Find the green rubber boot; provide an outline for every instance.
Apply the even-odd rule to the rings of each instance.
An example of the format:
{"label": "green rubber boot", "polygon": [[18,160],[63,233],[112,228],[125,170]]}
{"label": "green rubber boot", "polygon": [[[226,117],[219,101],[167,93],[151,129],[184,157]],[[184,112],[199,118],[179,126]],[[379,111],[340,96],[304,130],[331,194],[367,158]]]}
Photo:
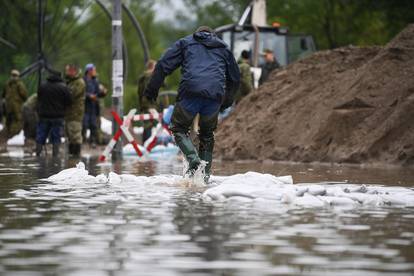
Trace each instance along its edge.
{"label": "green rubber boot", "polygon": [[183,153],[189,165],[189,167],[186,173],[190,175],[190,176],[194,175],[194,174],[201,162],[196,149],[195,148],[191,140],[187,135],[180,133],[174,133],[174,138],[176,143],[180,149]]}
{"label": "green rubber boot", "polygon": [[211,169],[213,156],[212,152],[208,151],[202,151],[199,153],[200,159],[207,162],[205,169],[205,171],[204,182],[207,184],[209,180],[211,172]]}

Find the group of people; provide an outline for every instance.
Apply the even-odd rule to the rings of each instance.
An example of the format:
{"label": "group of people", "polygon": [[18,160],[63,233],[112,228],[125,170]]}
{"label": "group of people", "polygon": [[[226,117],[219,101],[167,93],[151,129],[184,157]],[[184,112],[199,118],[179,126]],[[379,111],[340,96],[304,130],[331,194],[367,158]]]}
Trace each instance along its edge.
{"label": "group of people", "polygon": [[47,140],[52,144],[52,155],[56,157],[60,151],[61,138],[65,136],[68,141],[68,150],[70,155],[79,156],[81,151],[81,146],[86,137],[86,132],[90,130],[89,142],[94,147],[97,141],[100,112],[100,105],[98,99],[106,96],[107,90],[98,82],[96,67],[92,64],[86,65],[84,74],[82,77],[79,66],[72,64],[65,65],[64,79],[59,72],[52,72],[33,95],[29,97],[24,83],[20,79],[20,73],[16,70],[12,70],[10,78],[4,88],[2,98],[2,109],[0,113],[4,116],[5,126],[0,135],[3,143],[20,132],[23,128],[26,141],[35,140],[36,144],[36,155],[41,155]]}
{"label": "group of people", "polygon": [[[243,50],[240,57],[238,61],[241,77],[240,82],[240,86],[234,97],[235,104],[239,103],[241,99],[250,93],[253,89],[253,81],[251,69],[251,58],[250,51]],[[271,49],[264,49],[262,54],[264,61],[260,66],[261,70],[261,75],[259,81],[259,85],[261,85],[268,80],[270,73],[274,70],[280,67],[280,65],[275,58],[274,53]]]}
{"label": "group of people", "polygon": [[[181,79],[176,102],[169,126],[175,141],[189,163],[186,175],[191,176],[199,169],[201,164],[205,163],[205,182],[209,179],[213,157],[214,141],[214,132],[217,126],[219,113],[233,105],[234,100],[237,102],[252,90],[252,77],[250,67],[250,53],[244,50],[238,64],[226,43],[221,40],[210,27],[201,26],[194,33],[175,42],[163,55],[158,62],[152,60],[147,63],[147,68],[138,81],[139,112],[146,113],[155,105],[160,87],[164,85],[164,79],[181,66]],[[66,126],[66,135],[69,141],[69,153],[79,155],[83,138],[87,129],[91,130],[91,143],[96,143],[97,123],[100,110],[98,99],[106,95],[96,78],[96,67],[92,64],[87,64],[83,78],[80,75],[79,68],[70,64],[65,67],[65,80],[58,74],[53,74],[39,87],[36,100],[30,99],[26,102],[27,92],[16,70],[12,71],[11,78],[4,90],[6,125],[6,132],[9,138],[18,133],[22,125],[22,107],[36,104],[39,120],[36,130],[36,152],[39,156],[48,136],[53,146],[53,155],[57,157],[63,127]],[[271,71],[279,67],[272,51],[266,49],[264,55],[265,62],[262,66],[261,84],[267,80]],[[189,131],[197,114],[199,117],[198,148],[194,145],[189,135]],[[151,125],[144,125],[144,141],[151,135]],[[23,107],[23,114],[27,113]]]}

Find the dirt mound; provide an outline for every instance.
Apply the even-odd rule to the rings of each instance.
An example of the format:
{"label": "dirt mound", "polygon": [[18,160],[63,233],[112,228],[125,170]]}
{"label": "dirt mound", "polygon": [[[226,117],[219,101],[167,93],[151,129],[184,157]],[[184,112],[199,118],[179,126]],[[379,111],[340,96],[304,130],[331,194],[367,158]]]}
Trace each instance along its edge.
{"label": "dirt mound", "polygon": [[352,46],[315,53],[310,57],[273,72],[269,81],[258,90],[242,100],[231,115],[221,123],[217,132],[216,153],[225,159],[287,160],[309,162],[314,161],[348,163],[365,163],[414,164],[414,25],[410,25],[384,47],[361,48]]}

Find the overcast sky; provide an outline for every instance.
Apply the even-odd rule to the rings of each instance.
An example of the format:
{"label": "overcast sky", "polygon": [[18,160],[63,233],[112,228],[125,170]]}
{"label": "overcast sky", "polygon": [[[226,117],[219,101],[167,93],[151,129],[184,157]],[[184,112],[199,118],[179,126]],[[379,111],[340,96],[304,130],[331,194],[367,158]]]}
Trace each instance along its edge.
{"label": "overcast sky", "polygon": [[186,10],[186,6],[184,5],[183,0],[171,0],[167,1],[163,0],[157,0],[155,5],[154,6],[154,10],[156,11],[155,16],[156,14],[156,20],[165,20],[172,21],[175,19],[177,11],[184,11]]}

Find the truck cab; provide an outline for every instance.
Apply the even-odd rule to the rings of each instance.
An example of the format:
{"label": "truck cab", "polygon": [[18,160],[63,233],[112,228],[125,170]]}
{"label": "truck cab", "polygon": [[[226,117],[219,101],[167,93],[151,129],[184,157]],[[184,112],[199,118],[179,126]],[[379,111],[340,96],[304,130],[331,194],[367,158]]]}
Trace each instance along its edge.
{"label": "truck cab", "polygon": [[223,39],[228,44],[236,59],[240,57],[242,50],[250,51],[252,59],[251,60],[253,67],[257,67],[264,62],[261,53],[266,49],[273,50],[275,56],[280,65],[284,66],[309,55],[316,51],[315,44],[312,35],[300,34],[291,34],[286,27],[282,27],[279,23],[274,23],[271,27],[267,23],[267,15],[266,0],[254,0],[247,6],[238,23],[221,26],[215,30],[219,37]]}
{"label": "truck cab", "polygon": [[[286,28],[266,26],[255,27],[251,25],[246,25],[240,26],[236,24],[232,24],[217,28],[216,32],[220,38],[228,44],[236,59],[240,57],[242,51],[246,50],[251,52],[254,60],[255,51],[257,51],[258,65],[263,64],[263,59],[260,53],[262,53],[264,49],[272,49],[277,60],[282,66],[289,64],[297,60],[305,57],[313,53],[316,49],[313,37],[309,35],[299,34],[289,34]],[[255,44],[256,38],[258,41],[257,50],[255,48]]]}

